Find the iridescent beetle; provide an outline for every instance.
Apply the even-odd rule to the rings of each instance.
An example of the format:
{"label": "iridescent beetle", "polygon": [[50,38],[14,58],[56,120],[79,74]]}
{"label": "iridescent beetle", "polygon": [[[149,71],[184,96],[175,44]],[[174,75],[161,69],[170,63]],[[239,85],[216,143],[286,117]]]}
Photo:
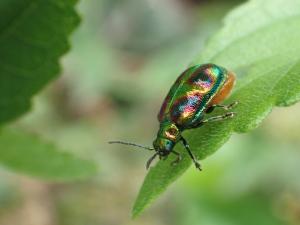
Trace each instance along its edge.
{"label": "iridescent beetle", "polygon": [[150,150],[154,150],[155,154],[147,161],[146,168],[148,169],[151,163],[158,155],[160,159],[165,159],[170,153],[174,154],[178,157],[172,162],[172,165],[177,164],[181,159],[181,155],[174,150],[174,146],[181,141],[195,165],[197,169],[201,170],[200,165],[191,151],[187,141],[182,137],[182,132],[187,129],[197,128],[208,122],[217,121],[232,117],[234,116],[234,112],[228,112],[222,115],[212,117],[204,119],[204,115],[210,113],[217,107],[229,110],[238,103],[234,102],[228,105],[219,105],[230,93],[235,83],[235,75],[224,68],[213,64],[194,65],[193,66],[184,71],[177,79],[171,88],[162,105],[158,115],[158,119],[160,123],[160,127],[156,138],[153,143],[153,148],[126,142],[118,141],[112,141],[108,143],[116,143],[134,146]]}

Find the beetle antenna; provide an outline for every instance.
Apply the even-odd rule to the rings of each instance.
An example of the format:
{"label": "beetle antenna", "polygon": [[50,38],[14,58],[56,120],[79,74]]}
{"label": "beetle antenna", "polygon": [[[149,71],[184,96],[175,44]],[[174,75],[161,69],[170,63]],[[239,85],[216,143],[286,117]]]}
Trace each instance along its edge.
{"label": "beetle antenna", "polygon": [[148,147],[133,143],[126,142],[120,141],[110,141],[107,143],[112,144],[120,144],[133,146],[149,150],[154,150],[154,148]]}

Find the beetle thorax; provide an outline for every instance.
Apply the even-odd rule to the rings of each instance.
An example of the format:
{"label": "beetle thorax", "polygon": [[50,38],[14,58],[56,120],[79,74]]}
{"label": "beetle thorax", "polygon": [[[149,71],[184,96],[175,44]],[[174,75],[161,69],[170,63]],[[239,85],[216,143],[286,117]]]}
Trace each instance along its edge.
{"label": "beetle thorax", "polygon": [[157,137],[154,141],[153,143],[153,147],[158,151],[164,151],[171,152],[174,146],[179,140],[181,136],[180,133],[180,131],[176,125],[172,123],[168,122],[164,123],[162,123],[158,132]]}
{"label": "beetle thorax", "polygon": [[160,124],[160,128],[157,135],[158,137],[167,139],[172,141],[176,143],[180,138],[180,131],[178,127],[175,124],[168,121],[164,123],[162,123]]}

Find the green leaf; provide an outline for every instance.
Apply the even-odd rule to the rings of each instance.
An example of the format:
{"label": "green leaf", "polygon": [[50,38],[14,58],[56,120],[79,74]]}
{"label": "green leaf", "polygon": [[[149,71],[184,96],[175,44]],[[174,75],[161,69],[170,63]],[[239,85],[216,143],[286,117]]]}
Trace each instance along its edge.
{"label": "green leaf", "polygon": [[69,47],[67,37],[79,22],[79,18],[74,10],[75,0],[67,0],[63,1],[59,0],[2,0],[0,3],[0,124],[16,118],[25,112],[30,108],[30,98],[36,93],[59,73],[59,66],[58,61],[61,55],[67,51]]}
{"label": "green leaf", "polygon": [[[223,28],[208,42],[201,55],[195,60],[194,65],[209,62],[216,63],[236,72],[238,77],[237,84],[231,97],[227,102],[240,101],[234,110],[238,114],[232,119],[216,123],[208,124],[198,129],[186,131],[183,135],[189,142],[192,150],[199,159],[203,159],[212,154],[226,142],[234,132],[247,132],[257,127],[274,106],[288,106],[300,100],[300,57],[299,53],[300,47],[300,0],[253,0],[232,11],[225,19]],[[133,208],[132,215],[137,216],[172,183],[188,169],[191,164],[191,160],[179,143],[176,149],[182,153],[183,159],[177,166],[173,167],[169,165],[174,158],[170,156],[167,160],[158,162],[156,166],[150,170],[145,179]]]}
{"label": "green leaf", "polygon": [[44,179],[61,181],[70,180],[74,180],[88,177],[95,174],[97,171],[96,163],[78,158],[68,152],[64,152],[56,147],[34,136],[18,131],[13,131],[9,129],[5,129],[0,132],[0,163],[11,170]]}

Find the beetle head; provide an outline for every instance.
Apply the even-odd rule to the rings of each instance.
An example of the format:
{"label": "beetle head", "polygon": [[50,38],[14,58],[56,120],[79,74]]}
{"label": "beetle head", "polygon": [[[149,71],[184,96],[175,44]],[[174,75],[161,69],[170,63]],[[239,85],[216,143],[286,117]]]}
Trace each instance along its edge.
{"label": "beetle head", "polygon": [[173,141],[165,138],[157,137],[154,141],[153,143],[153,147],[160,157],[164,157],[168,155],[172,150],[175,144]]}
{"label": "beetle head", "polygon": [[165,159],[170,153],[174,147],[175,143],[174,141],[164,138],[158,136],[154,141],[153,144],[154,150],[156,151],[154,155],[147,161],[146,168],[148,169],[150,166],[152,162],[156,157],[157,156],[159,156],[160,159]]}

